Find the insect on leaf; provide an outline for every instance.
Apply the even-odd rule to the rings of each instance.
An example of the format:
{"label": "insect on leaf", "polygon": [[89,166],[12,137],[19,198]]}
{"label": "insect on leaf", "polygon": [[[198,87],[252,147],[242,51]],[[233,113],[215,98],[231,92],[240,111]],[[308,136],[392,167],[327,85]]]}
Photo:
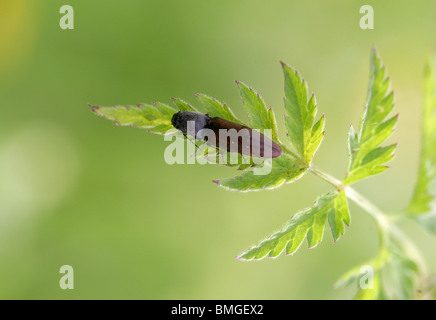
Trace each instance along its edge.
{"label": "insect on leaf", "polygon": [[[279,157],[265,161],[261,164],[254,168],[251,168],[245,171],[240,175],[230,178],[215,180],[216,184],[228,190],[246,192],[273,189],[278,187],[284,184],[293,182],[302,177],[307,171],[307,165],[299,161],[284,148],[282,148],[283,153]],[[264,129],[268,129],[272,130],[272,138],[280,145],[277,129],[277,123],[272,108],[267,108],[261,96],[253,89],[241,82],[236,82],[239,88],[244,107],[248,115],[250,126],[261,131]],[[210,105],[214,102],[213,112],[223,112],[227,113],[224,106],[208,98],[205,102]],[[260,168],[265,166],[271,170],[264,170],[265,174],[260,173]],[[207,99],[203,94],[200,98],[204,100]],[[247,167],[243,165],[239,168]]]}

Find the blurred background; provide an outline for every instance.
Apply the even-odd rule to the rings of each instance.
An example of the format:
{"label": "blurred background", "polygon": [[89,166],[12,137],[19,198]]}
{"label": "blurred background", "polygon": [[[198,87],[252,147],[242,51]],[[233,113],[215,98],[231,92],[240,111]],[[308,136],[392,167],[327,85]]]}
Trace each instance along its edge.
{"label": "blurred background", "polygon": [[[334,244],[328,228],[321,246],[309,251],[305,243],[294,256],[248,263],[236,261],[237,255],[278,228],[298,210],[310,206],[319,195],[332,189],[328,184],[309,174],[297,182],[272,191],[257,193],[228,192],[212,183],[213,179],[235,175],[233,169],[215,166],[167,165],[162,157],[168,142],[143,130],[117,126],[91,113],[87,103],[99,105],[127,105],[157,101],[171,104],[170,97],[178,97],[198,106],[193,94],[202,92],[227,102],[239,117],[245,116],[234,80],[243,81],[259,91],[268,105],[272,105],[283,132],[283,77],[279,61],[283,60],[298,69],[317,96],[319,112],[326,114],[326,137],[314,161],[317,166],[339,178],[345,174],[347,163],[347,134],[350,123],[358,126],[366,95],[371,47],[376,44],[392,78],[400,120],[392,140],[400,142],[397,156],[386,173],[361,182],[355,188],[385,211],[396,212],[406,206],[411,196],[417,171],[419,151],[422,79],[425,60],[435,42],[436,1],[401,1],[277,0],[203,1],[197,0],[171,1],[61,0],[0,0],[0,299],[352,299],[354,288],[333,290],[332,285],[348,269],[373,257],[378,249],[377,229],[368,214],[350,202],[352,223],[341,240]],[[428,259],[430,268],[436,268],[434,250],[436,240],[412,222],[406,220],[402,225]],[[59,267],[70,264],[75,270],[75,290],[60,290]],[[359,8],[364,4],[372,5],[375,13],[375,30],[361,30]],[[75,30],[61,30],[59,8],[66,3],[74,8]]]}

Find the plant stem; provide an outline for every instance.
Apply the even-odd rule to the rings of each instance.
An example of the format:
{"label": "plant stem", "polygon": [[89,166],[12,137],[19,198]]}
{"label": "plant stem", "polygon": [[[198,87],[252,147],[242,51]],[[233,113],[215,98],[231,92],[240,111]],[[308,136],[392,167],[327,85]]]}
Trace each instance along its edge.
{"label": "plant stem", "polygon": [[355,190],[349,186],[345,186],[341,181],[330,175],[324,172],[313,166],[310,166],[309,171],[326,181],[337,188],[339,190],[344,190],[348,198],[349,198],[362,208],[373,217],[380,227],[384,228],[389,222],[384,212],[383,212],[371,202],[364,197]]}
{"label": "plant stem", "polygon": [[387,215],[380,209],[350,186],[346,186],[339,180],[311,165],[308,170],[317,176],[334,186],[339,190],[343,190],[346,194],[346,196],[371,215],[376,222],[379,229],[381,246],[386,246],[386,239],[389,234],[401,243],[403,249],[417,264],[422,276],[425,277],[427,273],[427,269],[425,261],[419,251],[404,233],[392,220],[388,219]]}

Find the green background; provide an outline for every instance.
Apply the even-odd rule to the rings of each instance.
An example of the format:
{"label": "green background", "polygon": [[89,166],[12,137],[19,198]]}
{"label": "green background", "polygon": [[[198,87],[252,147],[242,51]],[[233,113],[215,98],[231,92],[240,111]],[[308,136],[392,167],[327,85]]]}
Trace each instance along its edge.
{"label": "green background", "polygon": [[[317,166],[341,179],[347,169],[347,134],[350,123],[358,126],[366,95],[371,47],[376,44],[392,78],[400,120],[391,141],[399,141],[398,155],[386,173],[361,182],[355,187],[385,211],[394,212],[406,206],[412,192],[417,171],[419,151],[422,79],[425,60],[435,41],[435,1],[341,1],[335,0],[283,1],[212,1],[18,0],[12,1],[0,0],[0,299],[335,299],[352,297],[354,288],[333,290],[331,285],[348,269],[373,257],[377,251],[377,230],[371,218],[351,202],[352,225],[335,245],[328,229],[321,245],[309,251],[305,243],[294,256],[256,262],[241,262],[234,259],[238,254],[279,227],[298,210],[310,206],[319,195],[332,189],[328,184],[309,174],[293,184],[271,191],[256,193],[228,192],[212,183],[213,179],[235,175],[233,169],[208,165],[167,165],[162,157],[168,142],[143,130],[117,126],[92,114],[87,105],[125,105],[158,101],[171,104],[170,97],[179,97],[198,106],[193,94],[202,92],[227,102],[239,117],[244,115],[235,80],[243,81],[259,91],[267,103],[273,107],[283,133],[283,77],[279,61],[283,60],[299,70],[317,96],[319,112],[326,114],[326,137],[314,161]],[[415,239],[434,270],[436,240],[411,221],[402,224],[409,235]],[[60,290],[59,267],[70,264],[75,270],[75,290]],[[61,30],[59,8],[65,4],[73,5],[75,15],[75,30]],[[374,5],[375,30],[361,30],[359,7],[365,4]]]}

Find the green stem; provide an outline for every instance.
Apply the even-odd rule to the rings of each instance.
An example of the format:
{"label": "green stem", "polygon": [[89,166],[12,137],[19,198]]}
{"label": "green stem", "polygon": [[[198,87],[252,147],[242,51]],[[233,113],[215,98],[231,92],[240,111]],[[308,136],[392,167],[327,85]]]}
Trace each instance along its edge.
{"label": "green stem", "polygon": [[416,262],[421,272],[421,275],[426,276],[427,272],[426,264],[421,254],[410,239],[406,236],[402,230],[398,228],[396,224],[390,219],[387,216],[384,212],[350,186],[345,186],[343,182],[311,165],[309,171],[332,185],[339,190],[345,191],[346,195],[350,199],[372,216],[378,226],[380,234],[380,244],[383,248],[386,244],[386,239],[389,234],[395,237],[396,240],[400,242],[406,254]]}

